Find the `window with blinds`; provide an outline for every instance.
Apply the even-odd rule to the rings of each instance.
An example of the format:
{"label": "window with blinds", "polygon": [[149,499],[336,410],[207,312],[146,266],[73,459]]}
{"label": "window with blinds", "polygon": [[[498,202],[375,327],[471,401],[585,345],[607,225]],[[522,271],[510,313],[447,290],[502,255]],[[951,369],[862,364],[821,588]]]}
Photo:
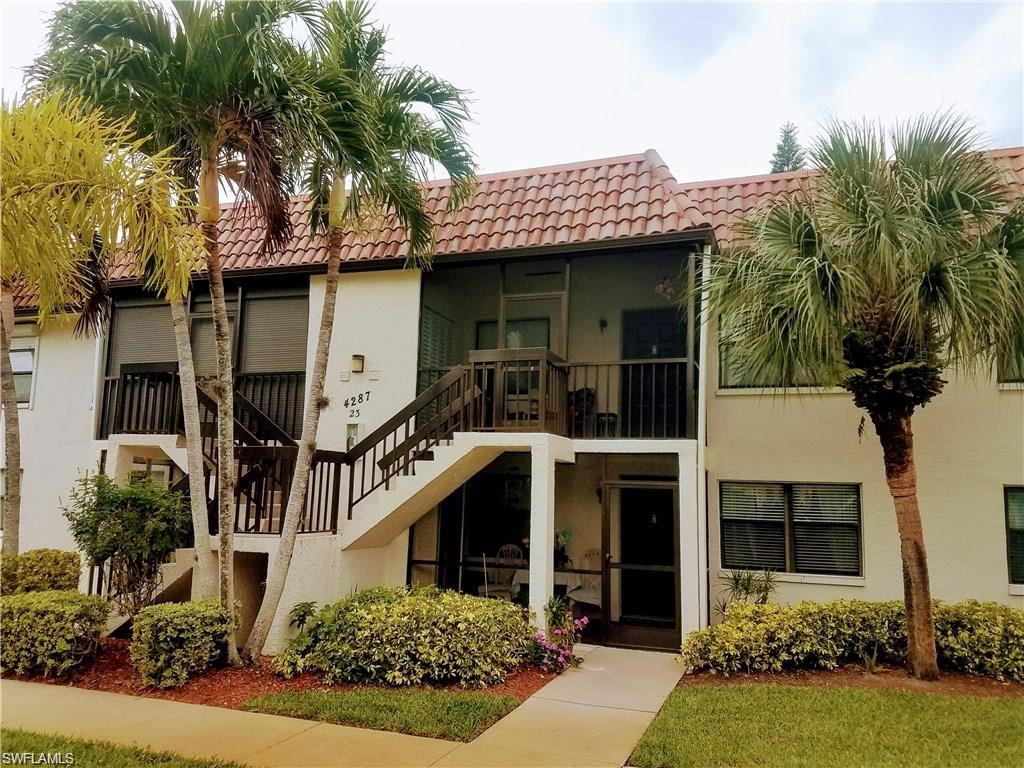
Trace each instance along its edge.
{"label": "window with blinds", "polygon": [[770,570],[801,573],[861,576],[861,518],[859,486],[852,484],[803,484],[723,482],[720,487],[720,519],[723,567],[747,570]]}
{"label": "window with blinds", "polygon": [[1005,495],[1008,565],[1009,580],[1010,584],[1024,584],[1024,487],[1006,487]]}

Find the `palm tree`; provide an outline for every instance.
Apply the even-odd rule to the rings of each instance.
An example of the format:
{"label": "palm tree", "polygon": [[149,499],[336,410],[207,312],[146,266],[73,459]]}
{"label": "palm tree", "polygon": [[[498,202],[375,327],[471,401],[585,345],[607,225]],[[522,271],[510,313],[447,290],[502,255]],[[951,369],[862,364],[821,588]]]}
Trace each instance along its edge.
{"label": "palm tree", "polygon": [[[220,540],[219,589],[222,606],[234,606],[233,565],[234,493],[232,348],[219,249],[220,180],[233,180],[241,197],[251,201],[265,223],[264,249],[273,250],[292,234],[287,202],[292,186],[289,166],[321,132],[316,90],[310,85],[304,61],[283,28],[292,23],[304,24],[314,37],[320,33],[318,5],[307,0],[239,0],[228,4],[182,0],[172,3],[79,0],[58,10],[50,28],[48,50],[34,66],[34,75],[43,82],[70,88],[117,114],[138,113],[143,126],[153,137],[153,148],[173,147],[182,177],[196,186],[198,219],[206,247],[206,266],[212,302],[217,366],[216,392],[218,403],[218,511]],[[230,643],[230,662],[238,663],[237,649]]]}
{"label": "palm tree", "polygon": [[741,246],[712,260],[707,288],[714,314],[722,319],[721,343],[730,345],[741,368],[758,379],[787,385],[810,376],[821,383],[842,385],[871,421],[882,448],[886,481],[894,502],[903,568],[909,667],[918,678],[935,679],[938,674],[926,553],[917,490],[911,416],[943,391],[946,368],[966,374],[990,371],[997,360],[1020,361],[1024,355],[1024,204],[1013,199],[997,167],[977,147],[977,135],[966,120],[948,113],[912,120],[888,130],[873,124],[833,124],[811,150],[818,172],[799,192],[756,211],[741,226]]}
{"label": "palm tree", "polygon": [[52,93],[42,98],[30,97],[0,108],[0,142],[2,146],[0,206],[3,255],[0,265],[3,311],[0,326],[0,361],[2,365],[6,476],[3,555],[17,555],[19,546],[21,467],[18,409],[11,370],[10,343],[13,321],[12,291],[18,283],[35,292],[38,309],[37,322],[44,324],[49,317],[76,308],[80,316],[76,331],[87,332],[101,324],[110,307],[106,279],[116,252],[130,259],[149,287],[177,299],[187,290],[189,274],[201,259],[201,245],[194,229],[184,220],[189,209],[170,204],[169,193],[178,187],[169,153],[144,154],[145,139],[138,138],[130,118],[110,119],[100,111],[84,112],[82,100]]}
{"label": "palm tree", "polygon": [[[453,185],[448,207],[458,208],[470,192],[476,165],[464,141],[464,130],[469,118],[465,95],[451,84],[417,68],[390,68],[383,63],[387,33],[370,22],[370,6],[358,0],[328,5],[324,14],[325,29],[310,57],[317,87],[324,95],[323,123],[328,127],[306,178],[313,201],[313,229],[327,234],[329,248],[324,300],[301,437],[279,545],[269,573],[262,605],[242,654],[249,659],[256,658],[265,644],[284,589],[307,491],[309,469],[314,455],[321,408],[325,407],[324,386],[334,320],[345,224],[380,213],[398,219],[408,238],[407,264],[428,266],[433,245],[433,223],[426,209],[422,185],[436,163],[450,176]],[[337,87],[337,81],[355,80],[364,106],[367,126],[376,142],[369,153],[362,141],[353,146],[352,106],[345,91]]]}

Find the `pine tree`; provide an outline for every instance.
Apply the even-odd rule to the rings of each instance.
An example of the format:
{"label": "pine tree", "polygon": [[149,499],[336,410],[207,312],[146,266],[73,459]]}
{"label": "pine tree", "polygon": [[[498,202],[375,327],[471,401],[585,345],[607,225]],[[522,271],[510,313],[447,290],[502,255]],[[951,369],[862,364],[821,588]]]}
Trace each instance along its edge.
{"label": "pine tree", "polygon": [[800,170],[805,167],[805,156],[797,137],[797,128],[792,122],[786,122],[780,130],[780,137],[771,161],[771,173],[779,173]]}

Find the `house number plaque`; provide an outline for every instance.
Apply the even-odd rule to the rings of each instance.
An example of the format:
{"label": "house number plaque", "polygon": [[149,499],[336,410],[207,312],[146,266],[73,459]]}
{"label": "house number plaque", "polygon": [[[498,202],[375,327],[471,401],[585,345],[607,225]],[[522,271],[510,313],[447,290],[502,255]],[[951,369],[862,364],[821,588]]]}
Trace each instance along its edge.
{"label": "house number plaque", "polygon": [[343,406],[347,409],[349,418],[358,418],[360,415],[361,405],[369,401],[371,394],[371,389],[346,397],[343,402]]}

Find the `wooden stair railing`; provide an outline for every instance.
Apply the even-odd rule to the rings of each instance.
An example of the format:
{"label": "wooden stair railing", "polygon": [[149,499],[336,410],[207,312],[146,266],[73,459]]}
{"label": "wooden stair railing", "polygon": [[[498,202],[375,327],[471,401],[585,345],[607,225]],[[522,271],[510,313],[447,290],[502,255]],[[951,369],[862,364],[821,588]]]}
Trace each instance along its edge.
{"label": "wooden stair railing", "polygon": [[354,507],[377,489],[388,484],[389,480],[397,474],[408,474],[412,472],[416,461],[425,458],[430,449],[441,442],[450,439],[457,430],[471,430],[471,418],[482,392],[473,382],[466,366],[456,366],[430,386],[417,397],[348,451],[349,481],[348,518],[352,518]]}

